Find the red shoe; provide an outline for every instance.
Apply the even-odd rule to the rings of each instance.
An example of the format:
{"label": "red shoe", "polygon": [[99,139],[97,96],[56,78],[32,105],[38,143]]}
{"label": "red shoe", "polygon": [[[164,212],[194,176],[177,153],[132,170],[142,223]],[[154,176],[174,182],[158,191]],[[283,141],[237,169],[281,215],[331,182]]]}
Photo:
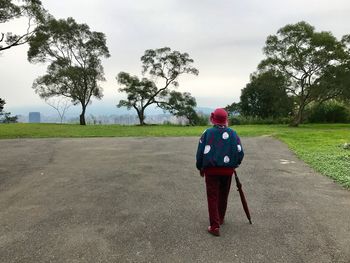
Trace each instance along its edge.
{"label": "red shoe", "polygon": [[215,228],[215,229],[210,226],[208,228],[208,232],[213,235],[216,236],[220,236],[219,228]]}

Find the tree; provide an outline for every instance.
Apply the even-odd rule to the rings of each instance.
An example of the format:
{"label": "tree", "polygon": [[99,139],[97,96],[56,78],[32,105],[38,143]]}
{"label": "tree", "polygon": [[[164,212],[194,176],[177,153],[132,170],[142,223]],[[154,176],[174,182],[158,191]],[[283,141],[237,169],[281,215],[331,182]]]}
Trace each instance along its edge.
{"label": "tree", "polygon": [[119,91],[127,93],[127,100],[120,100],[117,107],[127,107],[127,109],[135,108],[140,122],[140,125],[144,125],[145,115],[145,110],[150,104],[156,103],[153,97],[153,95],[157,93],[158,90],[154,82],[145,78],[140,79],[136,76],[132,76],[128,73],[120,72],[117,77],[118,83],[125,87],[119,88]]}
{"label": "tree", "polygon": [[17,1],[11,0],[0,0],[0,24],[5,23],[18,18],[25,17],[28,19],[27,30],[19,35],[12,32],[1,32],[0,39],[0,51],[6,50],[16,46],[22,45],[28,42],[35,34],[37,26],[44,21],[46,12],[43,8],[40,0],[21,0]]}
{"label": "tree", "polygon": [[70,107],[72,106],[71,102],[68,98],[62,97],[64,98],[61,97],[57,98],[45,98],[45,100],[46,104],[47,104],[57,111],[58,114],[60,119],[60,123],[62,124],[64,119],[65,114]]}
{"label": "tree", "polygon": [[240,102],[238,103],[233,102],[232,104],[226,106],[225,109],[228,113],[230,115],[236,115],[241,113],[241,104]]}
{"label": "tree", "polygon": [[35,36],[29,41],[30,47],[28,54],[28,60],[33,63],[41,62],[39,63],[50,62],[47,69],[47,74],[36,79],[33,84],[33,89],[44,99],[52,97],[61,96],[71,99],[73,105],[80,104],[82,108],[80,116],[80,125],[86,125],[85,116],[86,108],[91,102],[92,97],[99,99],[103,97],[102,89],[98,84],[99,81],[104,81],[104,71],[101,62],[101,56],[106,58],[110,56],[106,43],[106,39],[104,34],[100,32],[90,31],[89,25],[83,24],[79,24],[72,18],[56,20],[51,16],[45,25],[38,26]]}
{"label": "tree", "polygon": [[345,52],[346,54],[344,62],[342,64],[340,71],[336,76],[338,79],[342,84],[342,93],[340,97],[342,99],[348,102],[350,102],[350,34],[348,35],[343,36],[342,41],[342,42],[345,47]]}
{"label": "tree", "polygon": [[9,112],[5,112],[4,109],[4,105],[6,104],[5,100],[4,100],[0,98],[0,123],[13,123],[17,122],[17,116],[9,116],[12,114]]}
{"label": "tree", "polygon": [[4,101],[1,97],[0,100],[0,114],[2,114],[4,107],[5,103],[6,105],[5,99]]}
{"label": "tree", "polygon": [[162,104],[161,107],[165,110],[169,111],[172,114],[177,117],[186,117],[188,120],[190,125],[196,125],[198,122],[198,116],[195,110],[195,108],[197,104],[195,98],[191,96],[191,94],[187,92],[181,93],[182,92],[172,91],[169,94],[167,101]]}
{"label": "tree", "polygon": [[[198,70],[192,66],[193,61],[187,53],[181,53],[178,51],[172,51],[167,47],[157,49],[147,49],[141,59],[143,70],[143,75],[149,75],[150,78],[143,77],[141,80],[137,77],[124,72],[120,72],[117,77],[118,83],[124,86],[118,90],[127,93],[127,100],[121,100],[117,106],[120,107],[125,106],[129,109],[134,108],[137,112],[140,121],[140,125],[144,125],[145,115],[144,113],[146,108],[150,105],[154,104],[161,108],[166,109],[169,105],[169,101],[171,89],[179,86],[178,77],[183,74],[191,74],[198,75]],[[163,82],[157,85],[156,82]]]}
{"label": "tree", "polygon": [[321,100],[325,98],[330,99],[329,93],[316,84],[330,66],[339,64],[343,52],[341,43],[329,32],[315,32],[314,27],[304,21],[294,24],[290,24],[278,30],[277,34],[268,36],[264,49],[264,53],[268,57],[260,63],[259,69],[272,69],[281,73],[287,78],[289,84],[285,90],[296,99],[296,112],[292,125],[297,126],[302,122],[302,118],[305,107],[314,100]]}
{"label": "tree", "polygon": [[319,104],[321,104],[325,101],[335,99],[346,102],[350,102],[350,35],[344,35],[341,41],[343,47],[343,51],[340,63],[333,65],[328,66],[323,75],[317,80],[317,84],[322,94],[326,94],[328,96],[322,96],[318,101]]}
{"label": "tree", "polygon": [[250,81],[242,91],[240,99],[240,113],[245,116],[251,116],[265,119],[270,117],[275,118],[288,116],[287,115],[292,111],[293,103],[291,99],[286,92],[286,87],[288,83],[283,75],[271,70],[265,72],[261,72],[251,75]]}

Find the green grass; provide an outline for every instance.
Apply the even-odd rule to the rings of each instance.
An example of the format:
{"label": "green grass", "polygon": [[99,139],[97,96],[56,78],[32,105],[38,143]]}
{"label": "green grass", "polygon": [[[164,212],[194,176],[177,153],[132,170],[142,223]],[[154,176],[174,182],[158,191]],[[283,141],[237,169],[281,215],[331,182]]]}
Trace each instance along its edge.
{"label": "green grass", "polygon": [[[16,124],[6,124],[0,125],[0,139],[27,138],[51,138],[84,137],[135,137],[154,136],[158,137],[169,136],[173,136],[177,137],[182,136],[199,136],[208,126],[191,127],[189,126],[161,125],[137,126],[109,125],[90,125],[84,126],[73,124],[36,124],[18,123]],[[270,135],[275,133],[277,129],[282,129],[287,126],[254,125],[244,125],[235,127],[241,136],[249,136]]]}
{"label": "green grass", "polygon": [[[350,150],[346,150],[341,147],[345,142],[350,142],[350,124],[324,124],[314,125],[302,125],[297,128],[292,128],[285,125],[243,125],[234,127],[241,137],[266,135],[275,137],[285,142],[296,155],[307,163],[317,171],[332,178],[346,187],[350,188]],[[91,125],[85,126],[66,124],[4,124],[0,126],[0,139],[26,138],[79,137],[128,137],[161,136],[192,136],[199,137],[206,127],[158,126],[146,126],[142,127],[138,126],[104,125]]]}
{"label": "green grass", "polygon": [[111,125],[90,125],[84,126],[72,124],[27,124],[20,123],[16,124],[8,124],[0,125],[0,139],[13,138],[32,138],[73,137],[134,137],[155,136],[159,137],[166,136],[197,136],[201,134],[204,128],[205,127],[191,127],[154,125],[144,126],[133,126]]}
{"label": "green grass", "polygon": [[292,151],[294,151],[299,158],[303,160],[317,171],[335,180],[345,187],[350,188],[350,149],[347,150],[342,147],[345,142],[350,142],[350,125],[308,125],[298,128],[290,129],[276,134],[276,137],[286,143]]}

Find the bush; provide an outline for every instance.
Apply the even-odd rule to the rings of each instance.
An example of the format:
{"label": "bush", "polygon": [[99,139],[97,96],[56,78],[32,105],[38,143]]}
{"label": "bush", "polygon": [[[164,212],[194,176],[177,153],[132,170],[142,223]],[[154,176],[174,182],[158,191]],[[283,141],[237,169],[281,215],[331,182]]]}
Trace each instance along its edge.
{"label": "bush", "polygon": [[229,120],[229,124],[232,125],[240,125],[241,123],[240,119],[239,118],[235,116],[236,117],[230,117]]}
{"label": "bush", "polygon": [[197,114],[197,117],[195,123],[196,126],[207,126],[209,123],[209,116],[207,115]]}
{"label": "bush", "polygon": [[309,114],[307,118],[307,121],[311,123],[346,123],[350,121],[350,112],[348,108],[342,104],[336,101],[330,101],[325,103],[312,106],[309,110]]}
{"label": "bush", "polygon": [[271,118],[263,118],[248,116],[243,116],[240,115],[236,116],[230,116],[229,119],[229,124],[232,125],[240,125],[259,124],[289,124],[291,120],[289,117]]}

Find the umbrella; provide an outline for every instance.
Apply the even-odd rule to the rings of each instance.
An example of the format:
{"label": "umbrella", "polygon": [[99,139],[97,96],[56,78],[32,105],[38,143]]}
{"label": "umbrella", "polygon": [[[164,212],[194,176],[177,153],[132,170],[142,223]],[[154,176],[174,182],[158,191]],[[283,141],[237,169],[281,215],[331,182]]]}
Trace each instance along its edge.
{"label": "umbrella", "polygon": [[237,171],[234,171],[236,183],[237,189],[239,192],[242,204],[245,212],[250,224],[252,224],[251,218],[247,203],[244,193],[242,189],[242,185],[240,181],[236,172]]}

